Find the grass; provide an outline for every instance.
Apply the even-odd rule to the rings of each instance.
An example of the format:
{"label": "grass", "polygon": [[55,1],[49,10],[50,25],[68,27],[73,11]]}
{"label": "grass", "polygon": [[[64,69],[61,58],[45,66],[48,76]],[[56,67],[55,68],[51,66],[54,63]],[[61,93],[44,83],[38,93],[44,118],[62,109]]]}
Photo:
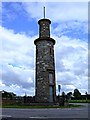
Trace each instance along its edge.
{"label": "grass", "polygon": [[15,104],[4,104],[1,106],[0,104],[0,108],[22,108],[27,109],[25,108],[31,109],[38,108],[36,109],[41,108],[76,108],[81,106],[82,105],[78,105],[70,104],[71,103],[90,103],[90,100],[69,100],[69,104],[68,106],[30,106],[17,104],[13,103]]}
{"label": "grass", "polygon": [[69,100],[69,103],[90,103],[90,100]]}
{"label": "grass", "polygon": [[37,109],[41,108],[39,109],[44,108],[74,108],[82,106],[80,105],[74,105],[70,104],[67,106],[31,106],[19,105],[3,105],[2,108],[21,108],[25,109],[28,108],[32,109],[37,108]]}

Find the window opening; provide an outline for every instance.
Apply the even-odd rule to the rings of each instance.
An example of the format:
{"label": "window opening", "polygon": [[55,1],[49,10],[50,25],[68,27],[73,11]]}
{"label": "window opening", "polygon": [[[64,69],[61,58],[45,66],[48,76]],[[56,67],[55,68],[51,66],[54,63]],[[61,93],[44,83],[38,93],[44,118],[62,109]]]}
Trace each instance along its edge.
{"label": "window opening", "polygon": [[51,47],[50,49],[50,55],[51,53]]}
{"label": "window opening", "polygon": [[53,74],[51,73],[49,73],[49,83],[52,84],[53,84]]}

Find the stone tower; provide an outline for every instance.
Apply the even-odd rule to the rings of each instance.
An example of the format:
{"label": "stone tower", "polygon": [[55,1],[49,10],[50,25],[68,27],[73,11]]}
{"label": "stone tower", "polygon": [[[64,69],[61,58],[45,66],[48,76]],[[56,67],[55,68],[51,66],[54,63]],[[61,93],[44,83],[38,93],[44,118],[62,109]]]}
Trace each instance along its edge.
{"label": "stone tower", "polygon": [[34,42],[34,43],[36,46],[36,77],[35,90],[35,94],[36,102],[43,103],[54,103],[56,99],[56,90],[55,73],[55,68],[54,53],[54,49],[55,41],[54,39],[50,37],[50,27],[51,21],[48,19],[47,19],[43,18],[45,19],[41,19],[38,21],[39,27],[39,38],[37,38]]}

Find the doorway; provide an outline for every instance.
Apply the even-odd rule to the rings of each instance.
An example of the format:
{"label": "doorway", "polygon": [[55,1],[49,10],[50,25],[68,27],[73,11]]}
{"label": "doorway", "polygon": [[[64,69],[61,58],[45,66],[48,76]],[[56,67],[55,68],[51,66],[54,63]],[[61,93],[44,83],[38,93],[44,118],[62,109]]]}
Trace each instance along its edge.
{"label": "doorway", "polygon": [[53,86],[50,85],[49,87],[50,93],[50,102],[53,102]]}

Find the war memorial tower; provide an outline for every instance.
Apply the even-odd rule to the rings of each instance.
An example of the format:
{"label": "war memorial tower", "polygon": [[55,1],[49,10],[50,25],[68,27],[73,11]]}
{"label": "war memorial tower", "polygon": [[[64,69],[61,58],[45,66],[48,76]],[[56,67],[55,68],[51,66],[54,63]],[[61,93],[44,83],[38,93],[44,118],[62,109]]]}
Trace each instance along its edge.
{"label": "war memorial tower", "polygon": [[35,98],[36,102],[41,103],[54,103],[56,99],[56,90],[55,73],[55,68],[54,53],[54,49],[55,41],[54,39],[50,37],[50,26],[51,22],[50,20],[45,18],[45,6],[44,8],[44,18],[39,20],[38,22],[39,26],[39,38],[37,38],[34,42],[34,43],[36,46],[36,73],[35,77],[36,75],[35,86]]}

